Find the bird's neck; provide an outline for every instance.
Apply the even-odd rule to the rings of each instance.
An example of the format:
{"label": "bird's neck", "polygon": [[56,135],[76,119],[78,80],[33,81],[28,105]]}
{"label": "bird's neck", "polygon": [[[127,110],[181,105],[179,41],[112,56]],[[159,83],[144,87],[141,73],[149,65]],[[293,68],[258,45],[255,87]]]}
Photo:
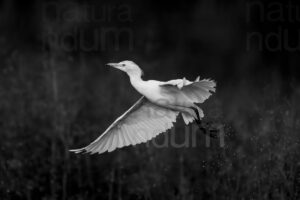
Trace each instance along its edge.
{"label": "bird's neck", "polygon": [[142,89],[145,81],[143,80],[142,79],[140,75],[129,75],[130,79],[130,81],[133,87],[140,92],[141,92]]}
{"label": "bird's neck", "polygon": [[133,83],[138,83],[143,82],[143,81],[140,75],[132,74],[133,75],[129,75],[130,81],[133,85]]}

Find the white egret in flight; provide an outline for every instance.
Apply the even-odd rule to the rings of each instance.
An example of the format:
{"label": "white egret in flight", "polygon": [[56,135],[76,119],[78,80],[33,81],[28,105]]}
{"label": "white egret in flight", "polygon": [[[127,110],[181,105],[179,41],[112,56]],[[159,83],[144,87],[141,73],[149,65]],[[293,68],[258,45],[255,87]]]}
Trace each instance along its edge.
{"label": "white egret in flight", "polygon": [[215,90],[216,83],[214,81],[206,79],[202,80],[198,77],[195,81],[190,81],[183,78],[164,82],[153,80],[144,81],[141,77],[143,73],[137,64],[131,61],[123,61],[119,63],[108,63],[107,65],[126,72],[130,79],[131,84],[139,93],[143,95],[133,106],[111,124],[102,135],[100,135],[97,139],[87,146],[83,148],[71,150],[70,151],[77,153],[83,152],[98,153],[110,152],[116,149],[131,145],[135,145],[150,140],[159,134],[173,127],[173,123],[175,123],[178,115],[181,114],[186,125],[193,122],[195,120],[202,131],[206,131],[201,124],[201,120],[204,116],[202,109],[195,103],[203,103]]}

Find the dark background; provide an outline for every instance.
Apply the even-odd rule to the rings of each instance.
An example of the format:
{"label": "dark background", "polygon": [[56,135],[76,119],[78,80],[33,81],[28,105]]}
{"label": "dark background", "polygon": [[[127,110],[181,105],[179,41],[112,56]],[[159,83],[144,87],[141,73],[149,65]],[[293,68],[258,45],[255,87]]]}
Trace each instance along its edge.
{"label": "dark background", "polygon": [[[300,5],[293,1],[260,1],[230,0],[173,1],[169,2],[157,1],[31,1],[1,0],[0,19],[0,199],[139,199],[300,199],[299,102],[300,26]],[[217,81],[217,92],[202,106],[206,119],[225,126],[225,146],[220,146],[219,140],[211,141],[210,145],[204,144],[205,136],[199,132],[196,139],[202,145],[177,148],[171,145],[159,148],[156,144],[160,144],[166,140],[166,135],[174,134],[177,142],[182,143],[186,134],[181,118],[172,132],[164,133],[154,139],[155,143],[143,144],[99,155],[74,155],[67,150],[88,144],[103,132],[110,123],[132,105],[140,96],[131,86],[125,74],[104,65],[108,62],[118,62],[124,60],[133,60],[145,71],[145,79],[167,80],[185,77],[193,81],[198,74],[203,78],[211,78]]]}

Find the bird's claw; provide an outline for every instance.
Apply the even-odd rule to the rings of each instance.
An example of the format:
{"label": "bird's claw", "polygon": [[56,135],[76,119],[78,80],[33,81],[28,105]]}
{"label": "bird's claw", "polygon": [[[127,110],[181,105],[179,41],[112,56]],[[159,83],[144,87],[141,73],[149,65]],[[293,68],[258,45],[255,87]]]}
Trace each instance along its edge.
{"label": "bird's claw", "polygon": [[208,130],[209,132],[209,136],[212,138],[216,138],[214,139],[218,138],[219,134],[218,136],[219,132],[219,130],[217,129],[210,129],[212,130]]}
{"label": "bird's claw", "polygon": [[204,133],[212,138],[216,139],[217,137],[218,139],[219,133],[219,129],[215,127],[212,126],[214,125],[210,122],[207,122],[205,127],[203,128],[205,129]]}

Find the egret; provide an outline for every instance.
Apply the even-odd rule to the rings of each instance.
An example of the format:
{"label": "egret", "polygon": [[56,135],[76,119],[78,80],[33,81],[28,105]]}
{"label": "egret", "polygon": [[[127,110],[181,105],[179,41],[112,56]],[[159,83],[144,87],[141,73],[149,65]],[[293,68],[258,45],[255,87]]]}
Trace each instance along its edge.
{"label": "egret", "polygon": [[117,119],[95,140],[87,146],[79,149],[69,150],[76,153],[87,152],[92,154],[95,153],[103,153],[107,151],[110,152],[116,149],[131,145],[135,145],[150,140],[159,134],[173,127],[173,125],[176,121],[177,116],[181,114],[186,125],[195,121],[199,125],[201,130],[206,131],[201,124],[201,120],[204,116],[203,110],[196,103],[203,103],[215,91],[216,83],[212,80],[206,79],[200,80],[200,76],[194,81],[190,81],[184,78],[180,79],[172,80],[165,82],[153,80],[144,81],[142,78],[143,72],[138,65],[131,61],[123,61],[118,63],[108,63],[107,65],[126,72],[129,77],[131,84],[142,96],[133,106]]}

